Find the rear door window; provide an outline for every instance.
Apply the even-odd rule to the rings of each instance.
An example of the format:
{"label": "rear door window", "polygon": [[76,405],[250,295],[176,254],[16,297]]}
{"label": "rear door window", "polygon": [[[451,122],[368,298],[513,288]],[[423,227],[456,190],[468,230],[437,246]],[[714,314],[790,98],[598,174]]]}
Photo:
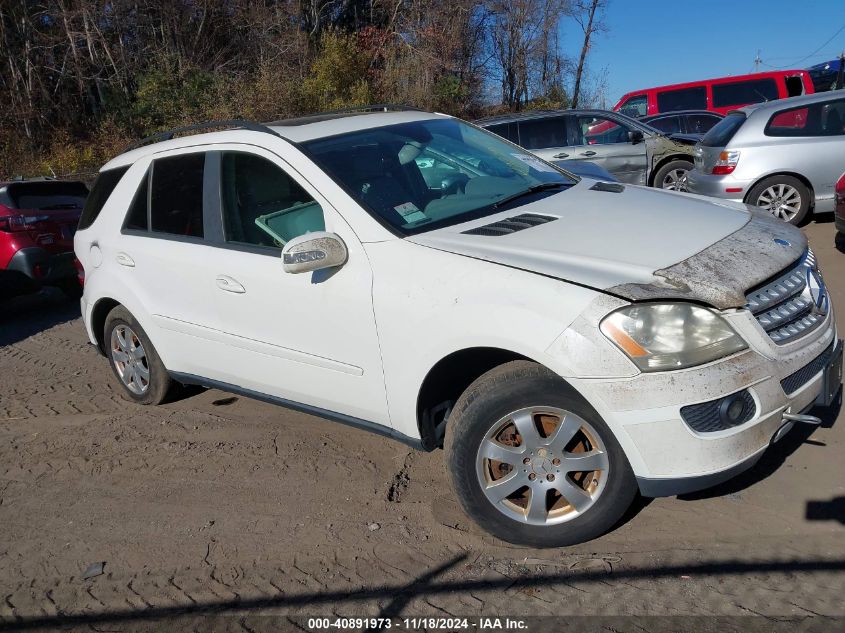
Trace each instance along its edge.
{"label": "rear door window", "polygon": [[521,121],[519,123],[519,131],[520,145],[527,149],[539,149],[557,147],[563,147],[567,145],[566,116],[561,116]]}
{"label": "rear door window", "polygon": [[202,238],[204,234],[203,227],[203,181],[205,153],[193,153],[157,159],[153,163],[152,182],[150,200],[150,227],[153,232],[189,237]]}
{"label": "rear door window", "polygon": [[101,212],[103,207],[120,180],[130,167],[126,166],[101,172],[97,177],[90,193],[87,198],[79,221],[78,230],[84,230],[91,226]]}
{"label": "rear door window", "polygon": [[739,106],[775,100],[779,98],[778,88],[774,78],[718,84],[712,85],[713,107],[722,107]]}
{"label": "rear door window", "polygon": [[707,95],[705,86],[694,87],[674,90],[663,91],[657,93],[657,103],[659,112],[667,112],[697,109],[707,109]]}
{"label": "rear door window", "polygon": [[691,114],[685,116],[686,130],[687,133],[698,134],[703,134],[707,132],[721,120],[721,118],[717,116],[705,114]]}
{"label": "rear door window", "polygon": [[725,147],[745,121],[746,117],[744,113],[736,112],[728,115],[708,131],[700,142],[703,146],[710,147]]}
{"label": "rear door window", "polygon": [[670,134],[682,132],[680,124],[680,116],[669,116],[648,121],[648,125],[657,129],[667,134]]}

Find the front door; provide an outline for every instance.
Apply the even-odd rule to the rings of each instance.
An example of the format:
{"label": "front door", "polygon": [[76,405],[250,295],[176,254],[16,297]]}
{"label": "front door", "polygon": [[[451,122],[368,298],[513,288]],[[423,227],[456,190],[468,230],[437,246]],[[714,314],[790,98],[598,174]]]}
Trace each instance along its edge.
{"label": "front door", "polygon": [[642,141],[633,144],[629,138],[630,127],[611,118],[600,115],[576,115],[571,137],[573,145],[570,149],[571,158],[579,160],[590,160],[603,167],[623,182],[641,185],[647,184],[648,163],[646,143]]}
{"label": "front door", "polygon": [[[219,152],[219,191],[223,230],[217,256],[207,263],[205,283],[212,289],[213,335],[221,348],[220,362],[210,370],[211,378],[262,393],[385,425],[389,425],[383,374],[372,303],[372,270],[355,233],[321,195],[285,162],[271,152],[252,146],[232,146]],[[281,261],[281,247],[290,239],[311,231],[333,231],[343,239],[349,252],[348,262],[340,268],[299,274],[285,273]],[[272,215],[272,232],[265,220]]]}

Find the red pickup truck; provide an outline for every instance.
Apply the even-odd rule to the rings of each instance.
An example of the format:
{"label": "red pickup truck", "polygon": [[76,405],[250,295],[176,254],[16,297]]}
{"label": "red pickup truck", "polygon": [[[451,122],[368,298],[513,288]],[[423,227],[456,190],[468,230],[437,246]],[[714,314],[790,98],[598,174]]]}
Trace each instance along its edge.
{"label": "red pickup truck", "polygon": [[81,289],[74,264],[73,237],[88,194],[88,187],[83,182],[35,179],[0,182],[0,300],[11,296],[35,291],[45,285],[57,286],[71,296],[78,296]]}

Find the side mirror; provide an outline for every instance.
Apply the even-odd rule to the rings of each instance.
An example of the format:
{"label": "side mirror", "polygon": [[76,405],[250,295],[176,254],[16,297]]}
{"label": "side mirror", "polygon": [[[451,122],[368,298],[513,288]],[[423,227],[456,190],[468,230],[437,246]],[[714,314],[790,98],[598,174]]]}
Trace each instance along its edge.
{"label": "side mirror", "polygon": [[644,138],[643,132],[639,130],[632,130],[628,132],[628,136],[630,143],[635,144],[642,142]]}
{"label": "side mirror", "polygon": [[285,272],[292,273],[310,272],[323,269],[342,266],[347,260],[348,252],[344,242],[337,234],[320,231],[308,233],[294,238],[285,244],[282,250],[283,267]]}

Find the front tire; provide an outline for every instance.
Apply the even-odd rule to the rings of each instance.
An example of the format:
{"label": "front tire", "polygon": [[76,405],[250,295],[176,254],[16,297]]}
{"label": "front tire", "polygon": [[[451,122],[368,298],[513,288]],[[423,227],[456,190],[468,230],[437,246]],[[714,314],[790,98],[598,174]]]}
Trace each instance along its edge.
{"label": "front tire", "polygon": [[123,306],[117,306],[107,316],[104,328],[104,341],[111,368],[126,397],[139,404],[150,405],[160,404],[166,400],[173,386],[173,382],[144,330],[133,316]]}
{"label": "front tire", "polygon": [[683,160],[673,160],[661,167],[656,173],[653,181],[655,187],[669,190],[682,191],[687,191],[687,174],[693,167],[693,163]]}
{"label": "front tire", "polygon": [[636,481],[624,453],[609,428],[597,413],[567,384],[546,368],[530,361],[514,361],[489,371],[474,382],[458,400],[447,427],[446,443],[447,461],[454,489],[467,514],[484,529],[506,542],[535,547],[556,547],[576,544],[595,538],[611,528],[628,509],[637,492]]}
{"label": "front tire", "polygon": [[794,225],[799,225],[806,217],[809,211],[811,203],[811,195],[809,189],[800,180],[791,176],[782,175],[767,178],[761,181],[750,190],[747,202],[767,211],[777,218]]}

